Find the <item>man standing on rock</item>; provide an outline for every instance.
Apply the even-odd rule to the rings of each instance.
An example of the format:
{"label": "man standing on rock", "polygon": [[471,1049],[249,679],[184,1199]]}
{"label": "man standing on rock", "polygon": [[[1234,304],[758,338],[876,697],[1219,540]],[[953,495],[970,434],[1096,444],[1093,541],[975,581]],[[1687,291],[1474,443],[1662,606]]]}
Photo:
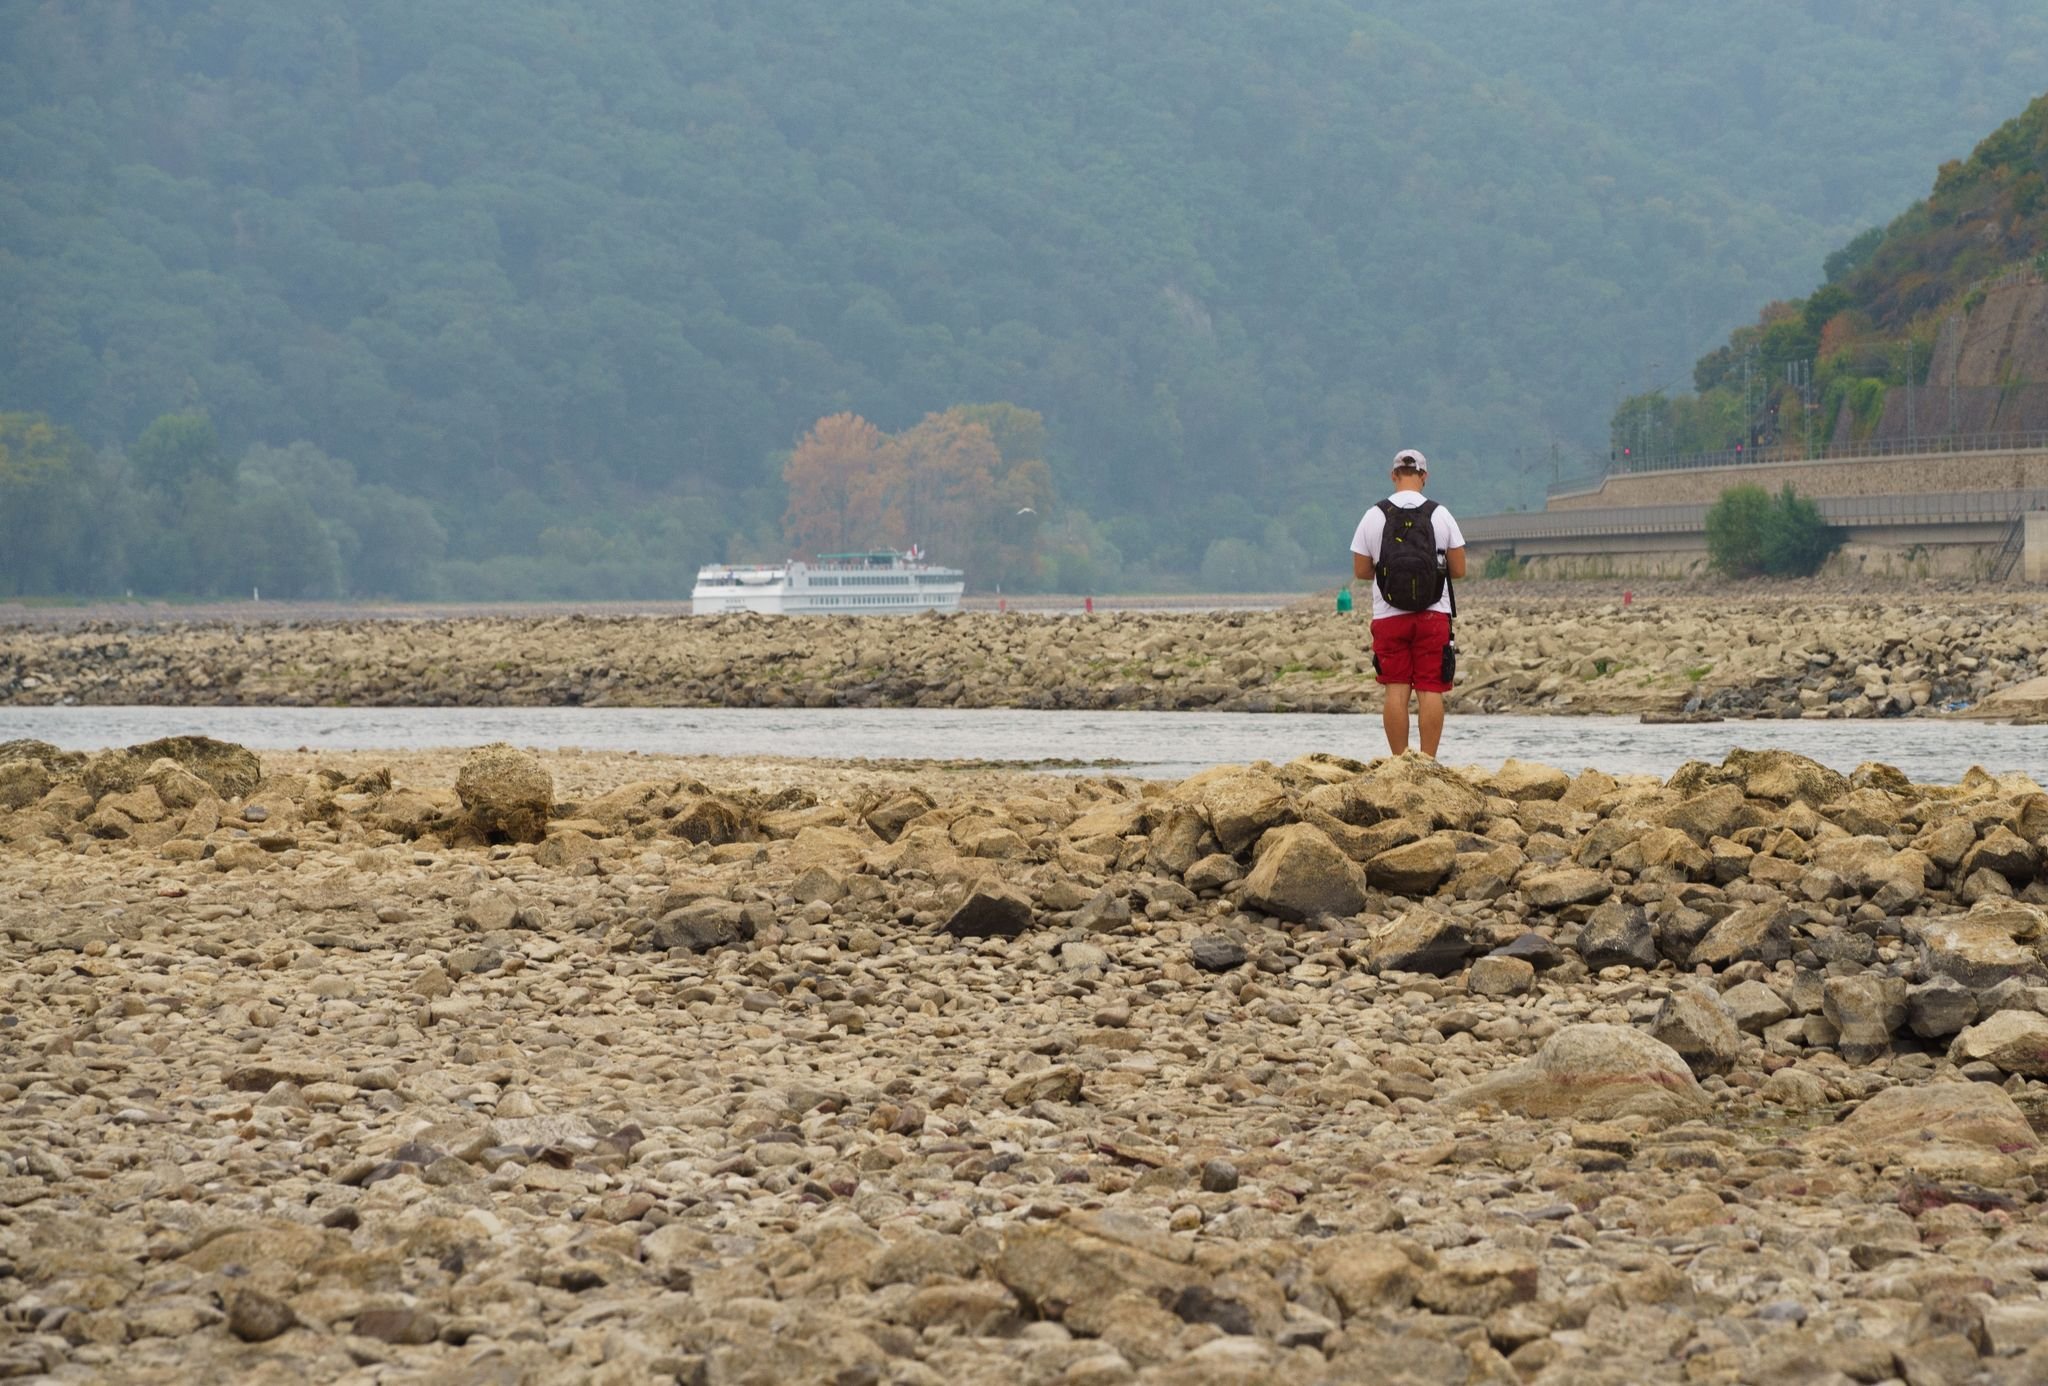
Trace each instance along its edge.
{"label": "man standing on rock", "polygon": [[1450,581],[1466,575],[1465,538],[1450,512],[1423,495],[1428,463],[1420,450],[1404,449],[1396,454],[1392,474],[1394,493],[1364,513],[1351,544],[1355,579],[1373,582],[1372,650],[1377,680],[1386,690],[1383,718],[1389,749],[1396,756],[1407,750],[1410,689],[1417,691],[1421,750],[1432,757],[1437,753],[1444,719],[1443,695],[1452,687],[1455,649],[1451,624],[1456,605]]}

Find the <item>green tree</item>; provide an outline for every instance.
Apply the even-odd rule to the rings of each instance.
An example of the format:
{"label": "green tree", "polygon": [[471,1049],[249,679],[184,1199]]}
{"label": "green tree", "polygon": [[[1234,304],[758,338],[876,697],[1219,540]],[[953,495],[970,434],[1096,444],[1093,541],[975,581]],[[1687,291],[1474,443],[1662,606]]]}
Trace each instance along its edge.
{"label": "green tree", "polygon": [[1720,572],[1731,577],[1811,576],[1840,548],[1842,532],[1826,523],[1813,499],[1797,495],[1789,482],[1775,497],[1760,486],[1748,483],[1725,490],[1706,516],[1705,529],[1711,564]]}
{"label": "green tree", "polygon": [[171,414],[158,417],[141,434],[128,455],[140,480],[150,488],[175,493],[194,480],[205,476],[224,481],[232,477],[235,463],[225,455],[213,424],[204,414]]}
{"label": "green tree", "polygon": [[1766,573],[1782,576],[1809,576],[1817,572],[1843,543],[1842,531],[1825,523],[1816,504],[1811,498],[1798,496],[1788,482],[1774,499],[1767,520],[1763,543],[1762,561]]}
{"label": "green tree", "polygon": [[1745,483],[1725,490],[1706,516],[1705,533],[1712,566],[1725,575],[1733,577],[1753,577],[1765,573],[1765,536],[1770,524],[1772,502],[1770,494],[1760,486]]}

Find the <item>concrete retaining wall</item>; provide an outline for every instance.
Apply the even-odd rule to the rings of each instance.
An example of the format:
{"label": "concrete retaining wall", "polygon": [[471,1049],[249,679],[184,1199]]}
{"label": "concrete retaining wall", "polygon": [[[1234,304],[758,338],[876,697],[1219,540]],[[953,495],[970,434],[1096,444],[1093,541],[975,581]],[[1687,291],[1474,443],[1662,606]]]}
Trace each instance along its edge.
{"label": "concrete retaining wall", "polygon": [[1726,489],[1749,482],[1775,492],[1789,482],[1799,494],[1814,497],[1941,493],[2048,487],[2048,451],[2010,452],[1978,453],[1735,466],[1611,476],[1596,490],[1551,500],[1545,508],[1551,511],[1715,502]]}

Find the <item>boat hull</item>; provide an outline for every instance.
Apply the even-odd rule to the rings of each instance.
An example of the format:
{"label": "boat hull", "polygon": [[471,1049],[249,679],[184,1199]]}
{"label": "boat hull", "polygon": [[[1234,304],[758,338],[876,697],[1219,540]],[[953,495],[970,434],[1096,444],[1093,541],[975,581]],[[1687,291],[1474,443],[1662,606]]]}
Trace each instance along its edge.
{"label": "boat hull", "polygon": [[964,589],[964,575],[960,571],[923,564],[892,554],[878,554],[849,559],[750,567],[710,565],[701,570],[691,598],[693,615],[748,613],[778,615],[876,616],[957,612]]}

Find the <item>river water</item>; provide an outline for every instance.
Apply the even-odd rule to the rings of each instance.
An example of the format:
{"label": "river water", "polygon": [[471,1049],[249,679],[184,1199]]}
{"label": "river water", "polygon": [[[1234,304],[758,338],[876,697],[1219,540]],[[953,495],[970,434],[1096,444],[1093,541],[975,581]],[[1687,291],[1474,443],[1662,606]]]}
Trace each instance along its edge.
{"label": "river water", "polygon": [[[1376,716],[1178,712],[1062,712],[1014,710],[674,709],[526,708],[0,707],[0,741],[28,736],[80,751],[131,744],[171,734],[203,734],[264,750],[402,750],[505,742],[536,749],[632,750],[683,755],[968,759],[1083,769],[1110,768],[1131,776],[1177,778],[1213,764],[1263,759],[1278,762],[1318,750],[1367,759],[1385,750]],[[1688,758],[1718,762],[1731,747],[1793,749],[1846,772],[1867,759],[1890,763],[1918,782],[1954,783],[1973,764],[1995,772],[2018,770],[2048,784],[2048,726],[2011,726],[1959,721],[1758,721],[1646,726],[1629,717],[1453,716],[1439,754],[1447,763],[1495,768],[1508,756],[1576,769],[1667,775]]]}

